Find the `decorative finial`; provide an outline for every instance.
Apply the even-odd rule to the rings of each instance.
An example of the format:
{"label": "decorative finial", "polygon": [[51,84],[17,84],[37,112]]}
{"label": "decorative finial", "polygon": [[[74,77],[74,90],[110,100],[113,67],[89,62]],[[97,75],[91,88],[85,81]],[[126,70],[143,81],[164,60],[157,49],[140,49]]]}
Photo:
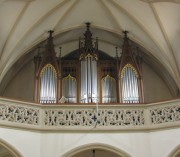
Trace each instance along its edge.
{"label": "decorative finial", "polygon": [[91,49],[93,47],[92,40],[92,34],[90,30],[90,22],[87,22],[86,25],[87,25],[87,29],[85,33],[84,32],[85,39],[85,43],[84,47]]}
{"label": "decorative finial", "polygon": [[96,37],[96,41],[95,44],[97,50],[98,48],[98,37]]}
{"label": "decorative finial", "polygon": [[61,58],[61,53],[62,47],[60,45],[59,49],[60,53],[59,54],[59,58]]}
{"label": "decorative finial", "polygon": [[124,32],[123,30],[124,36],[124,38],[128,38],[127,35],[129,33],[126,29]]}
{"label": "decorative finial", "polygon": [[54,31],[53,30],[49,30],[48,32],[49,34],[49,38],[52,38],[52,35]]}
{"label": "decorative finial", "polygon": [[116,58],[118,55],[118,47],[117,46],[115,47],[116,51]]}
{"label": "decorative finial", "polygon": [[91,22],[90,24],[90,22],[86,22],[87,28],[87,30],[89,30]]}

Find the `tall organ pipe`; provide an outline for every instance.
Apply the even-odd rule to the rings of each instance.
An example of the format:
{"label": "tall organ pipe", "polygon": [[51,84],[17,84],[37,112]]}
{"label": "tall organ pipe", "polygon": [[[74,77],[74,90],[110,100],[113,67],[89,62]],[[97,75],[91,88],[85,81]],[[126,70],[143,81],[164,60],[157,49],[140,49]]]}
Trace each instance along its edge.
{"label": "tall organ pipe", "polygon": [[123,91],[122,95],[123,97],[123,103],[138,103],[139,101],[138,86],[138,79],[135,73],[131,67],[126,67],[125,72],[124,70],[124,75],[122,77],[122,87]]}
{"label": "tall organ pipe", "polygon": [[81,62],[81,102],[84,103],[96,102],[97,96],[97,62],[92,56],[88,54]]}
{"label": "tall organ pipe", "polygon": [[40,103],[55,103],[56,101],[56,86],[57,82],[56,77],[56,73],[54,67],[50,65],[47,65],[43,70],[41,75],[40,82]]}

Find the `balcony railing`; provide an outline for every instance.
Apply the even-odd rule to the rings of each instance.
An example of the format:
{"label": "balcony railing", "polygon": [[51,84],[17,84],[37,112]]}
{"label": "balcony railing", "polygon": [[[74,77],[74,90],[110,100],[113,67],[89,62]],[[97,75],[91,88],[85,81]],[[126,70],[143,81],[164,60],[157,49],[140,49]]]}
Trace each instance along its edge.
{"label": "balcony railing", "polygon": [[82,131],[90,130],[101,131],[116,131],[127,130],[131,131],[136,130],[150,130],[170,128],[176,127],[180,127],[180,99],[176,100],[155,103],[149,104],[141,104],[137,105],[131,104],[126,105],[118,104],[114,104],[98,105],[98,113],[96,108],[96,104],[80,104],[76,104],[44,105],[19,101],[8,99],[0,98],[0,126],[18,128],[35,130],[42,131],[62,131],[66,130],[69,131],[73,130]]}

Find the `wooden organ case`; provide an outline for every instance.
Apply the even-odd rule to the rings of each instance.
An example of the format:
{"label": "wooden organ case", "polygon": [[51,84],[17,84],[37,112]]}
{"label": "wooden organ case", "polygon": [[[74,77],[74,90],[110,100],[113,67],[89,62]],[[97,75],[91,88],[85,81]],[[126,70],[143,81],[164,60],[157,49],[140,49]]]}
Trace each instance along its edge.
{"label": "wooden organ case", "polygon": [[[87,29],[84,34],[84,38],[79,40],[79,49],[75,50],[67,55],[59,58],[56,57],[53,44],[52,31],[50,31],[50,35],[47,41],[46,49],[43,56],[36,56],[34,60],[35,64],[35,90],[34,95],[35,101],[43,104],[47,103],[65,103],[70,104],[77,103],[81,103],[85,104],[98,102],[103,104],[108,103],[139,103],[143,102],[142,81],[142,76],[141,57],[137,54],[133,53],[130,47],[127,35],[127,31],[125,31],[124,44],[123,43],[122,53],[120,57],[116,54],[116,57],[112,57],[102,51],[98,50],[98,39],[93,40],[92,35],[90,28],[90,23],[86,23]],[[60,100],[63,98],[62,102]]]}

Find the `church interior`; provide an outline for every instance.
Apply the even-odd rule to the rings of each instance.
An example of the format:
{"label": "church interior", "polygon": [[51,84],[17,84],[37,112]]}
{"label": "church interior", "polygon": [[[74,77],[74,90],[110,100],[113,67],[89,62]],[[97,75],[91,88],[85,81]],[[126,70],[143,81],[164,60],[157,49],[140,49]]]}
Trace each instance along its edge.
{"label": "church interior", "polygon": [[52,0],[0,0],[0,122],[0,157],[128,157],[180,157],[180,0]]}

